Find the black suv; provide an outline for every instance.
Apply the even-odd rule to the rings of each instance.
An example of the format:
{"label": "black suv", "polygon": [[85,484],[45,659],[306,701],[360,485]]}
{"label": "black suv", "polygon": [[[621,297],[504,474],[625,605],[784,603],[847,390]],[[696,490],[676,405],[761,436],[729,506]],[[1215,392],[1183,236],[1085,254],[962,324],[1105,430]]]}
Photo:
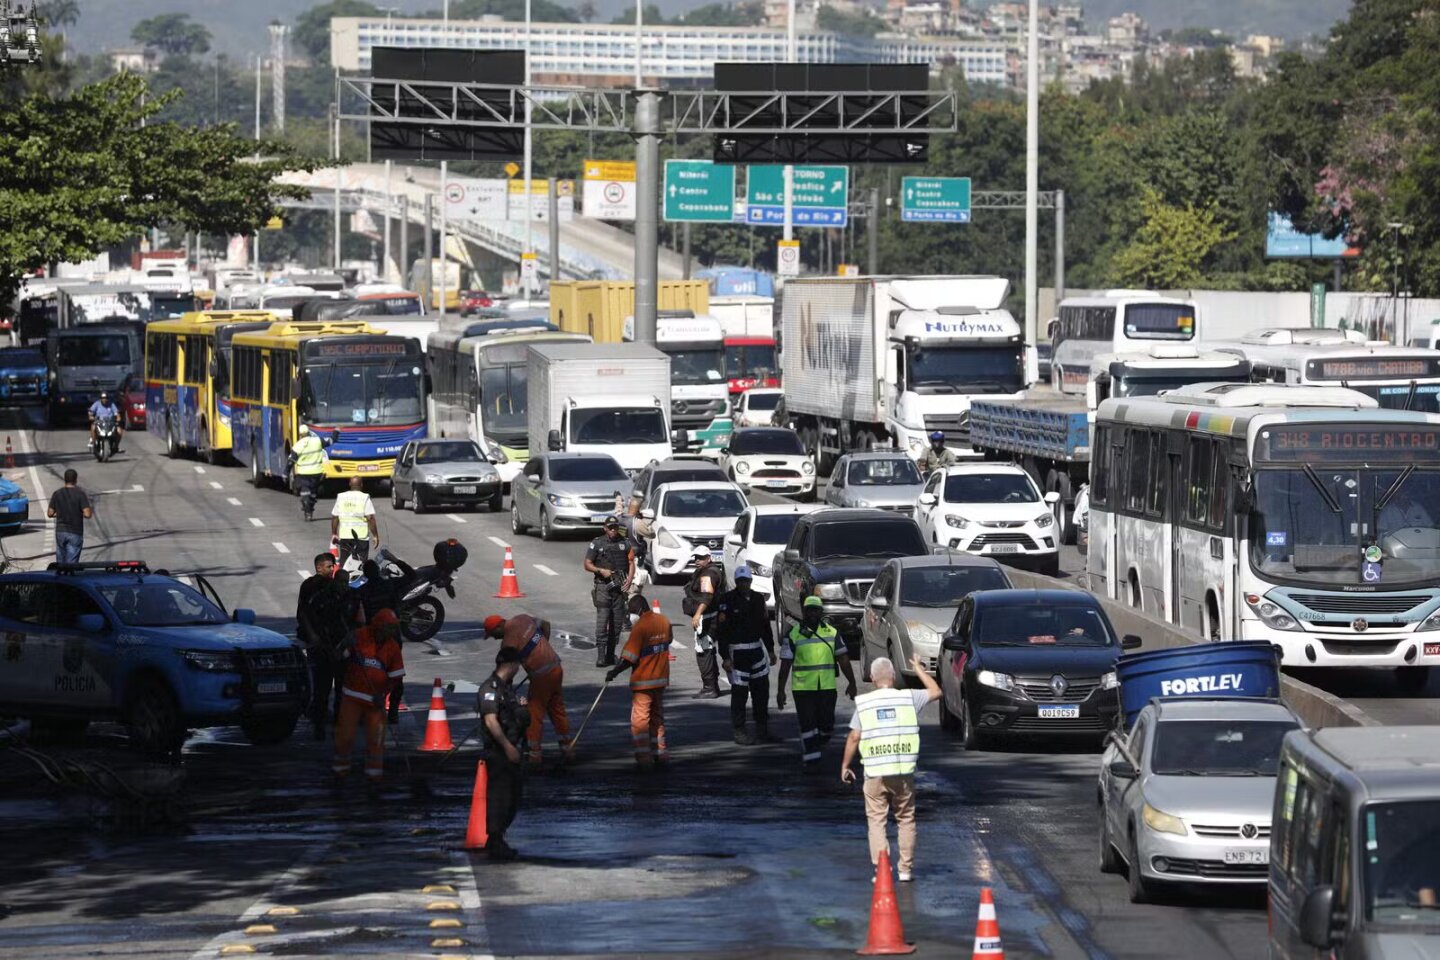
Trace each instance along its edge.
{"label": "black suv", "polygon": [[811,594],[821,596],[825,618],[839,631],[853,661],[860,654],[861,628],[865,599],[883,563],[895,557],[928,555],[929,551],[917,524],[909,517],[883,510],[834,508],[801,516],[773,567],[774,593],[779,630],[783,636],[800,617],[803,599]]}

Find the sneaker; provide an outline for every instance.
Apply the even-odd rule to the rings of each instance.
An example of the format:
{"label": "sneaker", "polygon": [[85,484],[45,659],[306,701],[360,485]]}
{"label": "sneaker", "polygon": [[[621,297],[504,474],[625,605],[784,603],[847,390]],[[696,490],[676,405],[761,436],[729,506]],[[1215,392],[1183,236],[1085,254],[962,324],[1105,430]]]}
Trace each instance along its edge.
{"label": "sneaker", "polygon": [[910,882],[913,880],[913,876],[912,872],[900,871],[898,873],[898,882]]}
{"label": "sneaker", "polygon": [[738,745],[743,745],[747,746],[756,744],[756,740],[754,736],[750,735],[743,726],[734,729],[734,742]]}
{"label": "sneaker", "polygon": [[719,689],[703,689],[690,697],[693,699],[718,699],[720,695]]}

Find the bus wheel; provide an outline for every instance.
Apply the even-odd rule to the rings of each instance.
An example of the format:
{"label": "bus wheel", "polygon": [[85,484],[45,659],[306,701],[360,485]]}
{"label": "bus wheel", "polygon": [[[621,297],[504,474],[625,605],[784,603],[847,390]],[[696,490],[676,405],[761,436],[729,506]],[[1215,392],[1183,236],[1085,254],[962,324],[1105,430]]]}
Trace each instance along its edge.
{"label": "bus wheel", "polygon": [[1062,471],[1056,471],[1055,491],[1060,495],[1060,501],[1056,506],[1058,513],[1057,518],[1059,544],[1072,545],[1077,544],[1077,532],[1074,522],[1074,508],[1073,491],[1069,475]]}
{"label": "bus wheel", "polygon": [[1211,642],[1220,642],[1221,638],[1220,621],[1218,606],[1213,595],[1208,595],[1206,602],[1206,614],[1207,618],[1206,633]]}
{"label": "bus wheel", "polygon": [[1143,605],[1138,576],[1133,570],[1129,576],[1130,600],[1130,606],[1135,609],[1143,612]]}
{"label": "bus wheel", "polygon": [[210,465],[217,465],[218,461],[216,454],[211,445],[208,427],[201,427],[199,442],[198,454]]}
{"label": "bus wheel", "polygon": [[253,487],[258,488],[262,486],[263,482],[259,461],[259,451],[254,439],[252,436],[251,441],[250,482]]}
{"label": "bus wheel", "polygon": [[166,456],[171,459],[178,459],[180,452],[180,447],[173,423],[167,418],[166,425],[165,448]]}

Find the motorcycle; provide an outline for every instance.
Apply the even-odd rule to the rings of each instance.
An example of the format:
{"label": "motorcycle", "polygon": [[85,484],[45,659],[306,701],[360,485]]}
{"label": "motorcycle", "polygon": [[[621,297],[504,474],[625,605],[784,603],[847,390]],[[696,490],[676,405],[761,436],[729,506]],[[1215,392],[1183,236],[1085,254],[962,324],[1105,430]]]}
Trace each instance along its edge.
{"label": "motorcycle", "polygon": [[[397,613],[402,634],[406,640],[413,642],[429,641],[441,630],[445,620],[445,607],[437,595],[442,590],[451,600],[456,597],[453,581],[454,575],[468,558],[468,552],[458,541],[451,539],[436,544],[433,551],[434,564],[413,568],[383,547],[378,551],[375,558],[382,579],[393,581],[399,596]],[[365,583],[364,577],[352,579],[350,585],[357,588]]]}
{"label": "motorcycle", "polygon": [[93,454],[99,462],[103,462],[113,457],[118,451],[119,439],[115,417],[103,417],[97,419],[95,423],[95,434],[96,438],[91,445]]}

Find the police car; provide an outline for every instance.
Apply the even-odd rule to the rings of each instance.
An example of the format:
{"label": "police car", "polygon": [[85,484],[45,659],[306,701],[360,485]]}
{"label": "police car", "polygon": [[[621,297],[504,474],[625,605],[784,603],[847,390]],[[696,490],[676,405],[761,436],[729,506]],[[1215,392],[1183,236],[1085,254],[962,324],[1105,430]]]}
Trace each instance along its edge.
{"label": "police car", "polygon": [[18,532],[29,517],[30,504],[27,496],[20,486],[7,479],[0,478],[0,536]]}
{"label": "police car", "polygon": [[228,616],[212,586],[200,576],[179,578],[151,573],[142,561],[53,565],[45,572],[0,575],[0,714],[30,718],[41,729],[75,735],[92,721],[118,719],[128,726],[132,744],[146,753],[170,753],[181,747],[191,727],[238,725],[253,743],[274,744],[289,738],[309,697],[309,681],[302,650],[286,637],[254,625],[254,611],[240,609]]}

